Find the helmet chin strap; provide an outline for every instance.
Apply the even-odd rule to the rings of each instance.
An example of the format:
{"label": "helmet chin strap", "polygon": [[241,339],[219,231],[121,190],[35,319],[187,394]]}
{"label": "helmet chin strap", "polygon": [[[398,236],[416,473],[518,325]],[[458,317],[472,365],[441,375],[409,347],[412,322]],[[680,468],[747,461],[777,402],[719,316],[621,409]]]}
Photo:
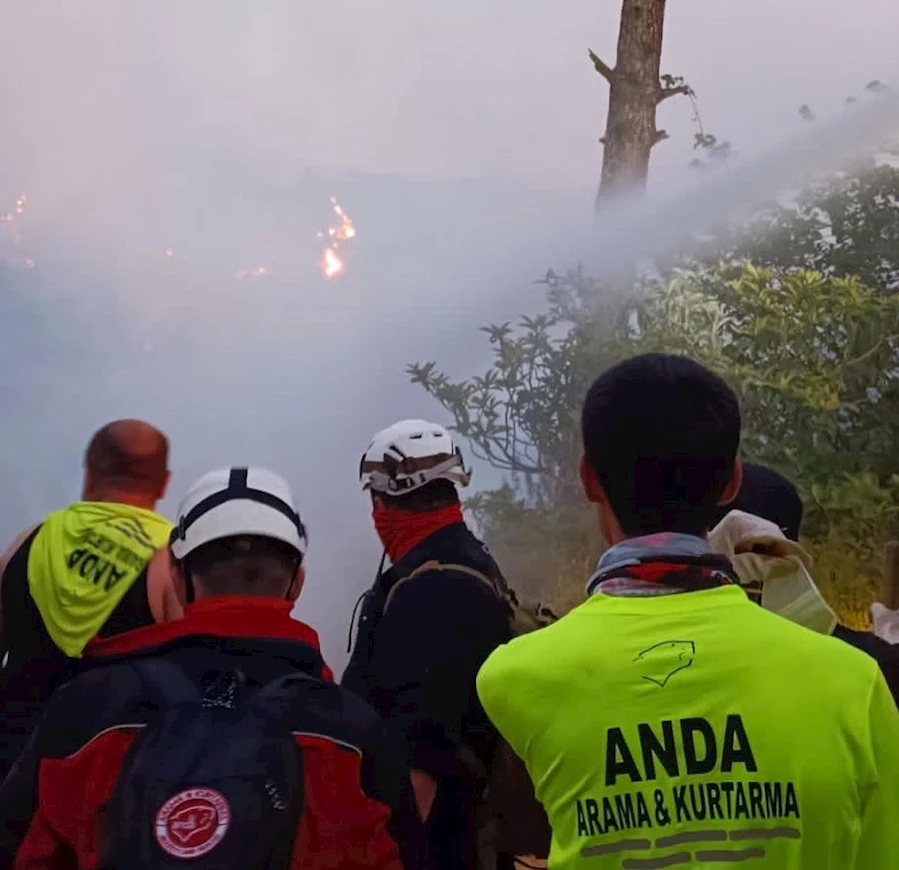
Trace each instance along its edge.
{"label": "helmet chin strap", "polygon": [[195,592],[195,588],[192,574],[189,568],[182,562],[178,562],[184,582],[185,588],[185,600],[188,605],[194,603],[196,597]]}
{"label": "helmet chin strap", "polygon": [[195,590],[192,575],[184,560],[178,558],[175,554],[173,548],[173,543],[183,536],[179,525],[175,525],[170,533],[169,542],[169,554],[173,564],[177,567],[180,574],[184,582],[185,592],[185,603],[189,605],[195,602]]}
{"label": "helmet chin strap", "polygon": [[297,574],[302,566],[303,562],[303,557],[299,556],[296,565],[293,576],[289,582],[283,599],[289,602],[292,600],[292,590]]}

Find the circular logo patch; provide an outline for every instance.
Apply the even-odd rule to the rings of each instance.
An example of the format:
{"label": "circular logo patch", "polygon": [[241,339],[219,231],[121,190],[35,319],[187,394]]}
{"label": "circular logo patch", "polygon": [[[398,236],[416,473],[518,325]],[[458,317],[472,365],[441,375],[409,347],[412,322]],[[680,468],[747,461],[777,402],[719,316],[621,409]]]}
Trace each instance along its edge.
{"label": "circular logo patch", "polygon": [[218,845],[226,834],[231,818],[230,806],[224,796],[212,789],[196,788],[183,791],[169,799],[159,810],[155,819],[155,837],[161,848],[169,854],[178,858],[192,859],[208,853]]}

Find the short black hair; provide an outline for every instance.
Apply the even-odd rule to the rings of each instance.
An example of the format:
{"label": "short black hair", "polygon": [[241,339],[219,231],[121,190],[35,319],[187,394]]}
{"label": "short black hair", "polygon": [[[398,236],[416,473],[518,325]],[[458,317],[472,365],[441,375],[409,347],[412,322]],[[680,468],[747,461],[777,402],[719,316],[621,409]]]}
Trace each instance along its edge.
{"label": "short black hair", "polygon": [[301,554],[286,542],[261,536],[241,535],[219,539],[203,545],[186,557],[184,564],[202,595],[255,595],[269,597],[283,597],[289,588],[302,562]]}
{"label": "short black hair", "polygon": [[798,542],[804,510],[802,499],[795,485],[786,477],[770,467],[756,464],[745,463],[743,467],[743,478],[741,488],[734,502],[718,509],[713,524],[717,523],[731,510],[740,510],[763,518],[777,525],[788,539]]}
{"label": "short black hair", "polygon": [[456,504],[461,504],[456,487],[451,481],[440,479],[427,482],[424,486],[405,494],[393,495],[378,491],[372,493],[382,498],[385,507],[417,513],[423,513],[444,508]]}
{"label": "short black hair", "polygon": [[587,394],[582,410],[582,436],[586,461],[597,477],[623,532],[630,537],[665,531],[704,535],[711,528],[719,499],[732,477],[740,442],[741,418],[737,396],[723,379],[688,357],[654,353],[635,356],[610,368],[594,381]]}

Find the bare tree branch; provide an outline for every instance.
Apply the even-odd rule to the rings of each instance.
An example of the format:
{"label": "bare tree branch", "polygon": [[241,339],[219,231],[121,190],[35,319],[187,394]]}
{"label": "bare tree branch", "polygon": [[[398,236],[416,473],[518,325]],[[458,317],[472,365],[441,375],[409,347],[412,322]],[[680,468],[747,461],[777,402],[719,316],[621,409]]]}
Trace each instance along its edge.
{"label": "bare tree branch", "polygon": [[669,138],[669,134],[664,130],[656,130],[653,137],[652,145],[654,146],[665,140]]}
{"label": "bare tree branch", "polygon": [[603,61],[592,50],[588,50],[589,57],[593,64],[596,71],[611,84],[616,76],[616,72]]}
{"label": "bare tree branch", "polygon": [[865,362],[872,357],[883,348],[886,343],[888,345],[899,337],[899,335],[890,335],[882,338],[873,346],[856,358],[845,360],[844,365],[850,367],[858,365]]}
{"label": "bare tree branch", "polygon": [[683,95],[688,96],[692,96],[693,94],[692,88],[688,85],[679,85],[681,86],[665,87],[660,88],[657,95],[657,104],[661,103],[666,100],[674,96]]}

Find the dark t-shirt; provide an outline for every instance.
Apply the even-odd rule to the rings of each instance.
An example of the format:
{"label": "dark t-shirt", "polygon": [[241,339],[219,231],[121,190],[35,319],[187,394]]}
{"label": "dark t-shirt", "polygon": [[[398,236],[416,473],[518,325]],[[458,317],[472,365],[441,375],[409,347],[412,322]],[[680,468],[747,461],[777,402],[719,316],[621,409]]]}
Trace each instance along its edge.
{"label": "dark t-shirt", "polygon": [[[10,559],[2,576],[2,631],[0,637],[0,782],[4,778],[28,739],[45,704],[56,689],[78,672],[80,660],[70,658],[57,647],[45,627],[39,611],[29,591],[28,564],[31,546],[39,531],[39,526],[23,543]],[[108,637],[154,623],[147,592],[147,572],[144,568],[98,632],[99,637]]]}
{"label": "dark t-shirt", "polygon": [[[438,781],[438,791],[429,821],[429,842],[432,865],[440,870],[467,870],[473,866],[475,851],[475,811],[498,738],[477,697],[475,678],[481,665],[496,647],[512,638],[507,605],[484,582],[468,574],[451,570],[424,572],[398,586],[387,608],[359,638],[341,684],[365,698],[408,740],[414,768],[425,771]],[[371,595],[382,598],[392,585],[428,560],[464,565],[489,576],[498,569],[483,547],[462,523],[438,530],[385,573]]]}
{"label": "dark t-shirt", "polygon": [[899,707],[899,646],[890,644],[871,632],[855,630],[839,624],[834,631],[832,635],[866,653],[877,661],[885,678],[894,699]]}

